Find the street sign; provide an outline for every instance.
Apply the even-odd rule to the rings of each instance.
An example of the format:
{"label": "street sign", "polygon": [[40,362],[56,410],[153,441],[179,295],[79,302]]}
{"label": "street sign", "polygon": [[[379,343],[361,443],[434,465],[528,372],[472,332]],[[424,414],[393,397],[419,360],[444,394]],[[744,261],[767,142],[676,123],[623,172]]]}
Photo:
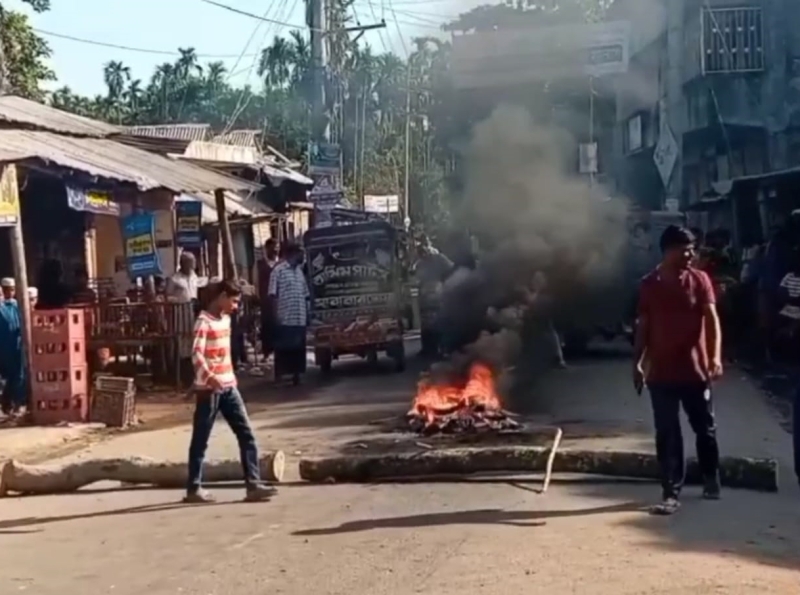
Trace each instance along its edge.
{"label": "street sign", "polygon": [[678,147],[677,142],[668,124],[663,123],[661,129],[658,142],[655,148],[653,158],[662,180],[665,187],[667,187],[678,159]]}

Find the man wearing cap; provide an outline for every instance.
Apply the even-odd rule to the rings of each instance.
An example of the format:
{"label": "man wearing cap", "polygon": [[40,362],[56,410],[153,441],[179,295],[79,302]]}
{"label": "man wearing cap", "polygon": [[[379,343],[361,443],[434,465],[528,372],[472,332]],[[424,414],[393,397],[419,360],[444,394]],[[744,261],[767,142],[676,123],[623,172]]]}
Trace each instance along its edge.
{"label": "man wearing cap", "polygon": [[26,399],[25,390],[25,366],[21,327],[21,320],[19,308],[16,298],[16,291],[15,280],[11,278],[4,278],[0,283],[2,291],[3,300],[0,304],[0,374],[6,382],[1,396],[2,406],[2,412],[8,415],[12,415],[20,413],[24,407]]}

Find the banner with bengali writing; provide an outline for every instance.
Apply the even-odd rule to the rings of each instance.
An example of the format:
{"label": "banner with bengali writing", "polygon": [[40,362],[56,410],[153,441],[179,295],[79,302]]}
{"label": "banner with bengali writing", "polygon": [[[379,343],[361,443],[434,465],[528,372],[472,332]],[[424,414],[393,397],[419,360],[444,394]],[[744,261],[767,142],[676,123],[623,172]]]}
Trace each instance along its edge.
{"label": "banner with bengali writing", "polygon": [[178,246],[184,248],[194,248],[199,247],[202,243],[201,233],[202,215],[202,203],[198,201],[178,201],[176,204],[176,241]]}
{"label": "banner with bengali writing", "polygon": [[125,250],[125,254],[128,272],[132,279],[163,274],[155,239],[155,221],[152,213],[141,213],[128,216],[122,219],[121,226]]}

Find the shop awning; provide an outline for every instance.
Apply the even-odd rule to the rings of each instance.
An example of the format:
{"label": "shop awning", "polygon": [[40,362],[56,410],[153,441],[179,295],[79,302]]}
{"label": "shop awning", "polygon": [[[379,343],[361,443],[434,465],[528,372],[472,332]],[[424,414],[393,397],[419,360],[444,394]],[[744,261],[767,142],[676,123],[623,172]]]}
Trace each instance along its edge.
{"label": "shop awning", "polygon": [[249,193],[259,190],[260,185],[227,175],[193,164],[148,152],[107,139],[70,137],[43,131],[15,130],[0,130],[0,162],[23,162],[27,160],[43,162],[46,166],[51,164],[66,169],[78,171],[109,181],[133,184],[143,191],[162,188],[176,193],[212,192],[222,190]]}

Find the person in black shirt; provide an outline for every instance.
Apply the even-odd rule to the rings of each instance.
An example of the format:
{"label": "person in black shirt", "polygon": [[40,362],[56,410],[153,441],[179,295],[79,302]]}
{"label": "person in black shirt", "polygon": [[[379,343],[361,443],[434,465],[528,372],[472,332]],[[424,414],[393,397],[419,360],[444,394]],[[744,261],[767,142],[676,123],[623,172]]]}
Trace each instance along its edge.
{"label": "person in black shirt", "polygon": [[61,263],[53,259],[45,261],[42,265],[39,273],[37,286],[39,294],[38,301],[35,308],[39,310],[44,310],[65,308],[70,302],[71,292],[69,286],[63,281],[63,268]]}

